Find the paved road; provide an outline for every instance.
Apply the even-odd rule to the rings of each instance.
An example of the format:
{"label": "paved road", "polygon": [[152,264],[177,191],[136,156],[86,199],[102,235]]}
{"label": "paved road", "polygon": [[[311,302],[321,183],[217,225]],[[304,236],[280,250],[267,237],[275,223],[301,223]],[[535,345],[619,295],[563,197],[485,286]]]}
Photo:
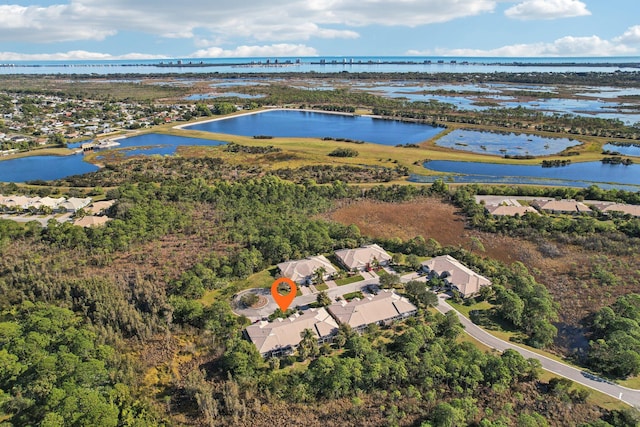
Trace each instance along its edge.
{"label": "paved road", "polygon": [[586,372],[563,363],[546,357],[516,345],[497,338],[473,323],[449,305],[443,296],[439,296],[439,304],[436,308],[443,314],[451,310],[455,311],[458,317],[465,328],[465,332],[482,343],[501,352],[507,349],[512,349],[518,352],[526,358],[533,358],[540,361],[544,369],[557,375],[564,377],[588,387],[606,394],[633,406],[640,406],[640,391],[628,388],[615,384]]}
{"label": "paved road", "polygon": [[[250,289],[239,293],[236,297],[238,300],[245,292],[253,292],[259,295],[263,295],[267,300],[267,305],[259,309],[243,308],[238,307],[234,308],[234,312],[239,315],[244,315],[252,321],[267,317],[275,311],[278,307],[271,295],[270,289]],[[326,290],[326,292],[333,301],[339,296],[349,293],[361,290],[368,285],[376,285],[380,282],[377,274],[374,278],[367,274],[367,279],[349,284]],[[289,307],[303,306],[307,305],[317,300],[317,293],[315,293],[296,297]]]}
{"label": "paved road", "polygon": [[[559,376],[567,378],[575,382],[613,397],[633,406],[640,407],[640,391],[621,386],[581,370],[500,339],[492,335],[469,320],[447,303],[445,296],[439,294],[439,304],[436,308],[439,312],[444,313],[453,310],[457,315],[465,329],[466,333],[487,346],[502,352],[509,348],[518,352],[526,358],[532,358],[540,361],[544,369]],[[365,280],[327,290],[327,294],[333,299],[346,293],[360,290],[366,286],[379,284],[379,277],[369,277]],[[270,294],[270,290],[264,288],[260,293],[267,297],[269,303],[260,310],[236,310],[253,320],[265,317],[272,313],[277,307]],[[317,293],[296,297],[291,306],[303,306],[316,301]],[[425,280],[424,276],[420,277],[415,274],[410,274],[402,277],[403,283],[412,280]]]}

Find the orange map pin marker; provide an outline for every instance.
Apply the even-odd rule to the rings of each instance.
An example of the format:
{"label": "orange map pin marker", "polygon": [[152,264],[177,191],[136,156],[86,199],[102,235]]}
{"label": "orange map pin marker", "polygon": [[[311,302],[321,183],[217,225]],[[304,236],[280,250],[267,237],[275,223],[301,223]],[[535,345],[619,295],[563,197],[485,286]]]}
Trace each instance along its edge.
{"label": "orange map pin marker", "polygon": [[[297,291],[296,284],[289,278],[284,277],[278,279],[274,281],[271,287],[271,293],[275,301],[283,312],[285,312],[295,297]],[[285,283],[289,285],[290,289],[289,294],[285,295],[281,295],[278,291],[278,287],[280,283]]]}

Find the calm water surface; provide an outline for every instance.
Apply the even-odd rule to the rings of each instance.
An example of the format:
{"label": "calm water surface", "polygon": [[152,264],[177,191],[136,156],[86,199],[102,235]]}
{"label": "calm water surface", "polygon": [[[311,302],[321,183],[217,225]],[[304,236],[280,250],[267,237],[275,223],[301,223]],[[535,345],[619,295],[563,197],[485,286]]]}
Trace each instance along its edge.
{"label": "calm water surface", "polygon": [[510,133],[507,134],[499,133],[458,129],[442,137],[436,141],[436,145],[453,149],[478,153],[501,155],[534,155],[536,156],[557,154],[572,146],[580,145],[579,141],[562,138],[548,138],[535,135]]}
{"label": "calm water surface", "polygon": [[[640,190],[640,165],[636,164],[627,166],[621,165],[609,165],[598,162],[592,162],[574,163],[564,167],[543,168],[536,165],[512,165],[471,162],[443,161],[432,161],[424,164],[425,168],[434,171],[461,174],[451,177],[452,182],[470,183],[474,182],[546,185],[559,185],[585,187],[595,184],[603,188],[617,188],[635,191]],[[413,181],[431,181],[438,177],[413,177]]]}
{"label": "calm water surface", "polygon": [[189,129],[244,136],[266,135],[278,137],[305,137],[320,138],[324,137],[345,138],[392,146],[409,143],[418,143],[429,139],[440,133],[443,129],[423,124],[409,123],[390,120],[384,120],[368,117],[290,110],[274,110],[222,119],[188,126]]}
{"label": "calm water surface", "polygon": [[[0,162],[0,181],[7,182],[24,182],[34,180],[51,180],[60,179],[68,176],[97,171],[98,167],[83,161],[83,154],[76,154],[67,156],[37,156],[8,160]],[[182,137],[158,134],[144,134],[119,140],[121,145],[114,149],[106,150],[104,152],[115,150],[122,153],[128,157],[136,155],[170,155],[175,153],[177,146],[215,146],[227,143],[222,141]]]}

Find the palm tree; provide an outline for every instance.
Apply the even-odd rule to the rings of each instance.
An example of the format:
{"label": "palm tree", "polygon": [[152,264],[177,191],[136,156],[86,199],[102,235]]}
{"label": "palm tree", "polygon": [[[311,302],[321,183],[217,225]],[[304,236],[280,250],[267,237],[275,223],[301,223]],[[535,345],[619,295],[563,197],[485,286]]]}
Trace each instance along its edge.
{"label": "palm tree", "polygon": [[315,284],[319,284],[324,283],[324,275],[326,272],[326,268],[324,267],[318,267],[318,268],[314,270],[313,276],[313,280]]}

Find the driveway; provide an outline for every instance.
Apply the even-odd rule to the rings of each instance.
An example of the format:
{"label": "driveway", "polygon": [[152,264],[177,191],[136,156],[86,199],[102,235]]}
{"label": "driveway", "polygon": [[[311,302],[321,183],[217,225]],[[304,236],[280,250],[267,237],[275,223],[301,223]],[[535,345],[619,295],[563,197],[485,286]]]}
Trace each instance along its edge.
{"label": "driveway", "polygon": [[633,406],[640,406],[640,390],[630,389],[613,383],[607,380],[542,355],[495,337],[469,320],[447,303],[446,298],[439,294],[439,305],[436,307],[439,312],[444,313],[453,310],[457,315],[460,321],[465,328],[465,332],[477,340],[486,345],[501,352],[511,348],[527,358],[532,358],[540,361],[544,369],[557,375],[571,380],[575,382],[613,397]]}

